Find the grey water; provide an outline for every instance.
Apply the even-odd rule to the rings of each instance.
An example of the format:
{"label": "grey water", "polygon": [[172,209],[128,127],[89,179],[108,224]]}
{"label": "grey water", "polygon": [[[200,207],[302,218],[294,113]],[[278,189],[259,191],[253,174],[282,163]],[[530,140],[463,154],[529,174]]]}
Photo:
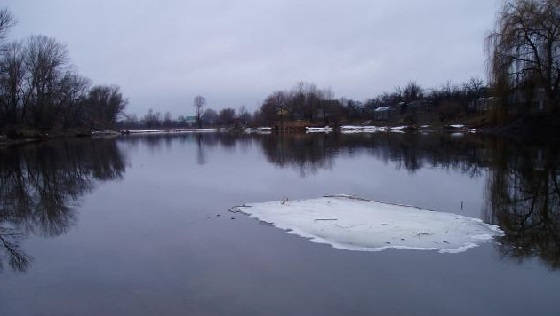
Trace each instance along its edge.
{"label": "grey water", "polygon": [[[522,143],[495,137],[438,134],[428,135],[385,133],[341,135],[237,135],[211,133],[195,134],[128,136],[106,139],[73,139],[0,149],[0,315],[464,315],[558,315],[560,286],[560,151],[555,144]],[[329,245],[315,243],[227,209],[247,202],[304,199],[343,193],[369,199],[410,205],[478,218],[501,227],[505,235],[461,254],[441,254],[434,251],[404,250],[365,252],[332,249]]]}

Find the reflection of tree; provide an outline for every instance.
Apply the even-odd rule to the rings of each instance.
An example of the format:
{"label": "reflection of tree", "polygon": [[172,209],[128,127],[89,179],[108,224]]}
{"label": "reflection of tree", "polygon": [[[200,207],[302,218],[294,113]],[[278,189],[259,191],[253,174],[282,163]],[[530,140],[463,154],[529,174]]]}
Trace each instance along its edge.
{"label": "reflection of tree", "polygon": [[558,160],[558,152],[556,148],[516,148],[518,152],[513,152],[513,146],[506,147],[502,144],[495,147],[499,149],[489,175],[487,187],[487,219],[499,225],[506,234],[501,238],[500,250],[505,255],[521,259],[528,257],[538,256],[553,267],[560,267],[560,188],[559,184],[560,174],[557,168]]}
{"label": "reflection of tree", "polygon": [[76,141],[50,142],[38,145],[7,149],[0,152],[0,243],[3,250],[0,254],[0,268],[5,257],[14,270],[24,271],[29,264],[30,259],[19,247],[20,241],[31,234],[46,236],[57,236],[66,232],[77,219],[73,207],[82,195],[92,190],[94,186],[94,180],[108,180],[121,177],[125,167],[124,159],[114,140],[97,139]]}
{"label": "reflection of tree", "polygon": [[308,135],[268,137],[261,138],[261,145],[269,161],[281,167],[292,166],[298,169],[303,177],[309,172],[314,173],[319,169],[330,169],[332,166],[333,155],[328,153],[329,147],[328,137],[323,135],[316,135],[312,136]]}
{"label": "reflection of tree", "polygon": [[426,136],[411,134],[375,133],[377,134],[325,135],[290,135],[279,137],[265,137],[260,139],[262,147],[269,161],[281,167],[293,167],[299,170],[303,177],[320,169],[328,169],[332,168],[334,158],[338,155],[347,155],[352,156],[358,153],[364,153],[377,157],[381,160],[394,162],[398,168],[402,168],[414,172],[426,166],[459,169],[472,176],[479,175],[485,160],[485,151],[481,149],[481,144],[468,138],[460,141],[451,139],[448,135]]}
{"label": "reflection of tree", "polygon": [[206,156],[203,139],[205,137],[200,133],[196,135],[197,153],[197,163],[200,165],[204,165],[206,162]]}

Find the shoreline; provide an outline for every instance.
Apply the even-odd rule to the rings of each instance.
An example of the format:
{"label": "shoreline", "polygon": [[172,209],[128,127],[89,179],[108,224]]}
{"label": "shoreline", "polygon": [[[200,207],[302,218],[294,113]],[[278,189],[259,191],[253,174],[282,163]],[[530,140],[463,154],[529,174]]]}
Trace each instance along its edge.
{"label": "shoreline", "polygon": [[516,141],[559,142],[560,138],[560,121],[551,116],[535,116],[517,119],[503,126],[475,126],[478,124],[472,124],[457,122],[446,124],[437,123],[420,125],[402,125],[394,124],[372,125],[369,121],[367,125],[357,123],[331,127],[315,125],[295,131],[279,131],[269,127],[223,128],[179,128],[157,129],[110,129],[94,131],[75,129],[60,131],[40,132],[36,130],[25,129],[17,130],[13,133],[17,137],[9,137],[4,134],[0,134],[0,148],[23,145],[64,138],[92,138],[115,137],[133,135],[176,134],[184,134],[205,133],[256,134],[329,133],[351,134],[384,133],[419,134],[443,133],[448,134],[474,134],[487,136],[502,137]]}

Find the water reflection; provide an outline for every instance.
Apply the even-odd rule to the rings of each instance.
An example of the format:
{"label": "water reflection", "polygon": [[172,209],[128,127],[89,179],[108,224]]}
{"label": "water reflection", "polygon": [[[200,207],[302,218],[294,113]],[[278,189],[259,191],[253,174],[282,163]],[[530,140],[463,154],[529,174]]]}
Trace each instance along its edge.
{"label": "water reflection", "polygon": [[[162,155],[175,146],[188,146],[197,165],[213,164],[211,150],[218,149],[221,156],[236,151],[256,151],[262,153],[267,161],[276,167],[296,170],[301,177],[311,177],[322,171],[336,168],[337,158],[351,159],[359,155],[385,162],[388,168],[404,169],[413,174],[424,168],[441,168],[475,177],[486,177],[484,221],[500,225],[505,232],[497,248],[505,256],[520,259],[537,256],[552,267],[560,267],[560,200],[558,163],[560,158],[557,147],[553,145],[517,144],[503,139],[468,135],[459,138],[441,134],[419,135],[377,133],[348,135],[293,135],[281,137],[268,135],[197,134],[132,136],[111,140],[89,140],[51,143],[3,150],[0,156],[0,234],[3,258],[0,263],[7,262],[13,269],[23,271],[28,267],[31,258],[20,249],[20,242],[29,235],[56,236],[65,233],[76,221],[75,205],[82,195],[92,190],[98,180],[110,180],[122,177],[125,169],[125,159],[121,150],[132,150],[142,145],[152,152]],[[355,170],[362,173],[368,170]]]}
{"label": "water reflection", "polygon": [[486,191],[487,215],[488,220],[501,226],[506,234],[500,240],[499,249],[503,255],[521,260],[527,257],[539,257],[552,267],[556,268],[560,267],[560,194],[558,162],[558,147],[506,146],[503,141],[498,141],[494,147],[495,154],[488,178]]}
{"label": "water reflection", "polygon": [[26,271],[32,259],[20,247],[21,241],[31,234],[47,237],[57,236],[66,232],[77,221],[75,208],[81,196],[93,189],[96,180],[110,180],[122,177],[125,167],[125,161],[114,140],[100,139],[58,142],[51,142],[39,145],[5,149],[0,152],[0,242],[2,246],[0,252],[0,270],[6,263],[17,271]]}
{"label": "water reflection", "polygon": [[364,152],[382,161],[394,163],[398,169],[403,168],[413,173],[420,169],[428,167],[435,167],[457,169],[472,176],[480,175],[487,159],[485,149],[473,138],[455,140],[446,135],[438,135],[426,136],[415,134],[375,133],[373,134],[355,134],[345,135],[341,134],[323,135],[302,135],[287,137],[266,137],[261,139],[262,148],[269,161],[281,167],[292,167],[298,169],[302,176],[315,173],[321,169],[332,169],[335,156],[344,155],[351,157]]}

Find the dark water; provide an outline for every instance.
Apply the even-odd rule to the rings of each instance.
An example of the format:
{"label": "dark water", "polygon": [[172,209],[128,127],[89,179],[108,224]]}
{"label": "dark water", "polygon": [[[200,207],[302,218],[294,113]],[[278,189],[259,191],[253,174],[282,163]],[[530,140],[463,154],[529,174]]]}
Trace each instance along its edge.
{"label": "dark water", "polygon": [[[508,140],[470,136],[378,134],[366,135],[301,135],[282,138],[268,135],[241,136],[208,134],[200,135],[153,136],[61,141],[0,150],[0,315],[560,315],[560,234],[559,147],[553,145],[519,144]],[[380,252],[360,252],[332,249],[327,245],[312,243],[226,209],[247,202],[313,198],[335,193],[351,193],[369,199],[402,203],[481,218],[486,222],[500,225],[506,236],[461,254],[439,254],[433,251],[391,250]]]}

